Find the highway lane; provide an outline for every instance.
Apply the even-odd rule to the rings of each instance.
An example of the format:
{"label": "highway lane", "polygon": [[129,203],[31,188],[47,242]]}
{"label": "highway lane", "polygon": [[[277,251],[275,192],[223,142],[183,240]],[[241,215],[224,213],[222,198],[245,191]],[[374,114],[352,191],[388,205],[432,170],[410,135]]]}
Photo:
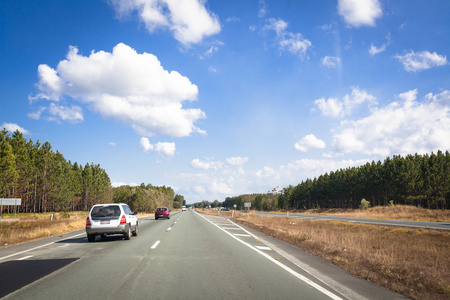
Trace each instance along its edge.
{"label": "highway lane", "polygon": [[22,245],[0,250],[0,275],[6,270],[13,273],[7,280],[21,280],[20,274],[37,273],[45,264],[50,271],[43,272],[43,277],[32,278],[21,288],[7,295],[4,299],[78,299],[82,298],[97,299],[117,299],[121,298],[154,299],[338,299],[403,299],[400,296],[349,274],[329,264],[307,255],[297,248],[290,248],[282,243],[259,236],[223,217],[206,216],[189,211],[173,213],[170,220],[156,220],[152,217],[140,219],[139,236],[127,241],[118,236],[111,236],[89,244],[83,232],[76,232],[68,239],[58,238],[28,245]]}
{"label": "highway lane", "polygon": [[[433,222],[417,221],[403,220],[381,219],[357,218],[353,217],[349,217],[333,216],[323,215],[301,214],[296,214],[290,213],[289,216],[291,218],[306,219],[319,220],[338,221],[360,223],[371,224],[376,225],[397,226],[402,227],[421,228],[439,230],[450,230],[450,223],[446,222]],[[260,216],[268,216],[285,217],[289,214],[285,213],[253,212]]]}

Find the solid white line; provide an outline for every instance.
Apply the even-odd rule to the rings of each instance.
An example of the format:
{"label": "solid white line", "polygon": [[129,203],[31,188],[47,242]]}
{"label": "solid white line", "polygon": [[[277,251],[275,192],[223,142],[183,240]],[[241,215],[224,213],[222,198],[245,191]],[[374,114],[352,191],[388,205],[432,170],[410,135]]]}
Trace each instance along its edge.
{"label": "solid white line", "polygon": [[242,230],[240,228],[228,227],[222,227],[222,229],[227,230]]}
{"label": "solid white line", "polygon": [[87,233],[81,233],[65,239],[49,243],[39,246],[26,250],[20,252],[14,253],[10,255],[2,257],[0,257],[0,260],[6,259],[11,257],[15,256],[32,251],[40,248],[54,244],[57,242],[59,242],[73,238],[81,235],[85,235]]}
{"label": "solid white line", "polygon": [[246,237],[250,237],[250,235],[246,234],[234,234],[235,236]]}
{"label": "solid white line", "polygon": [[153,250],[159,245],[160,241],[158,240],[159,241],[155,242],[151,248]]}
{"label": "solid white line", "polygon": [[[308,284],[320,292],[335,300],[343,300],[343,299],[331,292],[302,275],[296,272],[273,258],[267,254],[247,243],[239,239],[230,233],[215,224],[202,215],[198,213],[199,215],[210,223],[218,228],[236,240],[263,256],[270,261],[274,263],[302,281]],[[229,221],[234,224],[236,223]]]}
{"label": "solid white line", "polygon": [[18,261],[27,259],[34,256],[30,255],[30,256],[26,256],[18,259],[15,259]]}

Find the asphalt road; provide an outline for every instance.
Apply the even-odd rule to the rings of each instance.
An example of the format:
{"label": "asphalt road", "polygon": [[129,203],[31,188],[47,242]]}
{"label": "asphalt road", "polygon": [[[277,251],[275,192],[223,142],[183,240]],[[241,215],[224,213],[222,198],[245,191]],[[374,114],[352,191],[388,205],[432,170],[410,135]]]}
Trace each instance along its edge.
{"label": "asphalt road", "polygon": [[295,247],[232,223],[226,217],[202,215],[191,211],[173,213],[170,220],[156,220],[152,217],[140,218],[139,235],[128,241],[119,236],[112,236],[89,243],[83,230],[62,237],[57,237],[36,242],[0,249],[0,298],[9,299],[405,299],[399,295],[350,274]]}
{"label": "asphalt road", "polygon": [[[348,217],[332,216],[322,215],[300,214],[294,214],[290,213],[288,217],[293,218],[306,219],[319,220],[338,221],[360,223],[379,225],[395,226],[417,228],[422,228],[438,230],[450,230],[450,223],[446,222],[430,222],[418,221],[402,220],[380,219],[360,218]],[[254,212],[256,214],[260,216],[271,216],[286,217],[288,213],[276,213]]]}

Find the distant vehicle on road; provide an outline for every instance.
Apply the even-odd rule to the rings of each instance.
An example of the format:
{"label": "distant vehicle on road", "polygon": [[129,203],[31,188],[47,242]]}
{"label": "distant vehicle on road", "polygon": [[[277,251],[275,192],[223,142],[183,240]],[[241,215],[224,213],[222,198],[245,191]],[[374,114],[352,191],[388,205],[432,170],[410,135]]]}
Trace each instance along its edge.
{"label": "distant vehicle on road", "polygon": [[168,208],[166,207],[160,207],[156,209],[155,214],[155,220],[158,220],[160,218],[165,218],[170,219],[170,212]]}
{"label": "distant vehicle on road", "polygon": [[127,204],[123,203],[115,203],[113,204],[97,204],[92,207],[86,221],[86,230],[88,241],[91,242],[95,241],[96,235],[99,235],[103,237],[114,234],[122,234],[126,240],[130,239],[131,235],[136,236],[138,235],[138,227],[137,212],[133,213]]}
{"label": "distant vehicle on road", "polygon": [[187,210],[186,206],[182,206],[182,211],[186,211]]}

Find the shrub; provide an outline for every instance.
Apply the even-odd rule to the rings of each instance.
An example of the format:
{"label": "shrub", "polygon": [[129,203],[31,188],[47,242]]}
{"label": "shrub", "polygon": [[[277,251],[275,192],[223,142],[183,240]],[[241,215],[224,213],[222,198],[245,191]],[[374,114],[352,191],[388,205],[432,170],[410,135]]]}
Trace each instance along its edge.
{"label": "shrub", "polygon": [[364,210],[370,207],[370,202],[365,199],[364,197],[361,201],[360,209],[363,210]]}

